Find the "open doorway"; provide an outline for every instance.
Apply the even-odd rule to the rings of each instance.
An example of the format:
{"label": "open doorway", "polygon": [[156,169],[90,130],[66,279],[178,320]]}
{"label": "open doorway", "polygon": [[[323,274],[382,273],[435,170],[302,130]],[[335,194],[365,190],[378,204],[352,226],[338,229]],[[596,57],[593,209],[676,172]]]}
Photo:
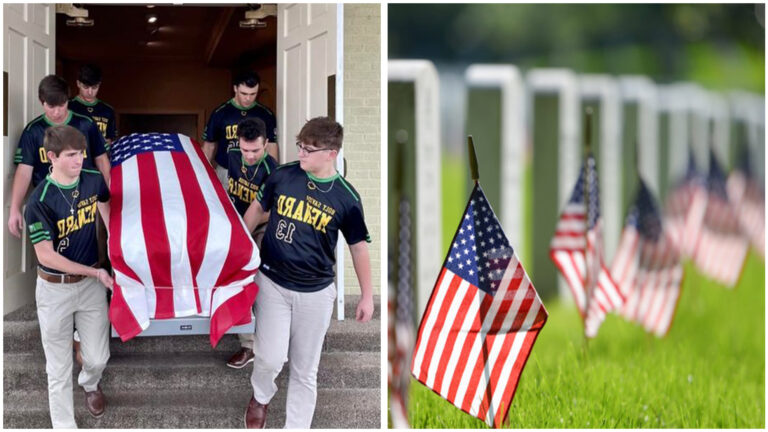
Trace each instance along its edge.
{"label": "open doorway", "polygon": [[270,14],[251,24],[246,23],[246,12],[254,8],[244,5],[123,5],[85,4],[94,26],[80,27],[66,24],[72,19],[62,14],[56,14],[56,73],[66,79],[74,91],[79,67],[85,63],[94,63],[102,68],[103,82],[97,97],[116,108],[119,136],[151,129],[155,131],[182,133],[199,139],[211,111],[232,96],[231,77],[233,71],[243,68],[251,68],[261,76],[258,102],[276,112],[276,87],[277,17]]}

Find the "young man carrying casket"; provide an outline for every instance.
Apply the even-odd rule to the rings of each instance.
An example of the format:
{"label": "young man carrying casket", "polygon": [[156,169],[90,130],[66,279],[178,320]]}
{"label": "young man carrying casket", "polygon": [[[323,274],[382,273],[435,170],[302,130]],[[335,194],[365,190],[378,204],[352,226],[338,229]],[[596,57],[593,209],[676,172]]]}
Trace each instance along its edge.
{"label": "young man carrying casket", "polygon": [[108,227],[110,194],[102,175],[98,171],[83,169],[83,151],[86,147],[85,136],[72,126],[60,125],[47,128],[44,135],[44,148],[52,166],[51,173],[39,183],[28,199],[25,216],[30,238],[39,262],[36,290],[37,311],[45,357],[51,421],[54,428],[76,428],[72,396],[72,329],[75,324],[80,334],[83,366],[77,380],[85,392],[86,407],[93,417],[103,416],[106,402],[98,384],[109,357],[109,323],[107,315],[106,287],[112,288],[113,280],[106,270],[97,267],[96,218],[100,216]]}
{"label": "young man carrying casket", "polygon": [[307,122],[300,131],[297,144],[299,161],[280,166],[269,177],[246,212],[244,219],[249,230],[253,230],[259,223],[267,221],[267,228],[262,242],[260,271],[255,277],[260,290],[256,300],[256,320],[253,373],[250,380],[254,392],[245,414],[246,428],[265,428],[268,404],[278,389],[274,382],[287,358],[290,365],[285,428],[310,428],[314,412],[317,393],[317,373],[324,337],[329,326],[336,295],[334,280],[335,248],[340,230],[348,243],[362,295],[356,311],[356,319],[361,322],[369,322],[373,313],[373,304],[369,253],[367,243],[371,241],[365,224],[359,193],[335,170],[335,161],[342,144],[343,130],[341,125],[326,117],[318,117]]}

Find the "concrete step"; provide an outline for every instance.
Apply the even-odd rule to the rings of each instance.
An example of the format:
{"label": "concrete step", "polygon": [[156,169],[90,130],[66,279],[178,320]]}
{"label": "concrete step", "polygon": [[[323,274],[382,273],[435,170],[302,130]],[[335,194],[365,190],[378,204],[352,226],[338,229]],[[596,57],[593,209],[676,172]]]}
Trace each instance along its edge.
{"label": "concrete step", "polygon": [[[374,319],[366,323],[359,323],[354,320],[354,313],[359,296],[347,296],[345,304],[347,319],[339,321],[333,318],[324,345],[325,352],[343,351],[381,351],[380,332],[381,324],[380,315],[380,296],[374,296],[375,312]],[[37,352],[42,353],[42,349],[35,305],[31,304],[5,315],[3,333],[5,353]],[[175,337],[136,337],[124,343],[117,339],[111,339],[110,348],[112,353],[127,352],[210,352],[214,350],[211,346],[207,334]],[[230,353],[240,348],[236,335],[225,335],[219,342],[215,350]]]}
{"label": "concrete step", "polygon": [[[74,394],[76,420],[80,428],[244,428],[244,412],[252,394],[250,389],[223,389],[207,391],[182,391],[174,389],[121,392],[110,392],[105,388],[107,408],[103,418],[93,419],[85,410],[82,392],[77,388]],[[319,389],[312,428],[380,428],[380,389]],[[6,392],[4,398],[4,428],[51,428],[46,391],[30,390]],[[283,386],[270,403],[267,420],[267,427],[278,428],[283,426],[285,415],[285,389]]]}
{"label": "concrete step", "polygon": [[[225,335],[214,350],[210,345],[209,337],[205,335],[194,335],[190,336],[180,336],[136,337],[123,343],[118,338],[113,338],[110,343],[110,353],[164,352],[206,352],[219,351],[227,353],[231,353],[239,349],[239,343],[236,335]],[[364,323],[360,323],[353,320],[332,321],[326,337],[324,348],[324,352],[347,351],[380,351],[381,347],[380,333],[381,321],[377,319]],[[42,352],[38,321],[6,321],[3,328],[4,348],[5,353]]]}
{"label": "concrete step", "polygon": [[[239,389],[249,389],[252,364],[238,370],[225,366],[229,353],[215,352],[211,353],[116,353],[111,356],[101,382],[104,389],[127,391],[152,389],[177,390],[202,390],[214,388]],[[318,388],[380,388],[380,356],[378,352],[327,352],[321,358],[318,373]],[[29,353],[15,354],[5,353],[3,368],[4,372],[3,381],[5,389],[47,390],[47,377],[45,371],[45,360],[43,356]],[[287,385],[288,369],[287,363],[275,383],[280,387]],[[76,364],[73,368],[73,382],[77,382],[76,376],[80,369]]]}
{"label": "concrete step", "polygon": [[[76,384],[77,365],[73,372],[77,425],[87,428],[242,428],[244,411],[252,392],[249,382],[252,366],[237,370],[226,367],[225,360],[240,347],[236,335],[225,335],[215,349],[211,347],[207,335],[193,336],[137,337],[125,343],[113,338],[110,342],[111,358],[101,383],[108,400],[108,412],[100,419],[92,419],[84,409],[82,391]],[[325,340],[318,376],[318,399],[313,428],[380,428],[380,328],[380,299],[375,297],[375,319],[365,324],[354,322],[354,313],[359,297],[347,295],[345,307],[346,321],[337,321],[334,317]],[[45,364],[35,306],[28,305],[5,316],[3,332],[4,344],[4,428],[51,428],[48,409]],[[268,427],[283,427],[288,369],[287,364],[276,381],[279,390],[270,405]]]}

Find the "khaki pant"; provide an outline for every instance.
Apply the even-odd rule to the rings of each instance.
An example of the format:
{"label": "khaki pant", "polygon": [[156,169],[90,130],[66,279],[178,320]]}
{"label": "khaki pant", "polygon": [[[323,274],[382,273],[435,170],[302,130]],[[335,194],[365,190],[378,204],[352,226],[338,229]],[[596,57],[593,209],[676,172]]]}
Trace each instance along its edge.
{"label": "khaki pant", "polygon": [[278,285],[260,272],[256,275],[256,281],[259,286],[259,293],[256,300],[256,324],[254,344],[254,360],[251,381],[255,399],[262,404],[269,403],[277,390],[274,380],[280,372],[285,362],[289,362],[290,372],[287,392],[285,428],[310,428],[316,403],[317,391],[317,374],[324,338],[330,324],[337,289],[333,283],[320,291],[309,293],[303,293],[286,289]]}
{"label": "khaki pant", "polygon": [[41,331],[41,338],[46,360],[46,371],[48,379],[49,406],[53,428],[76,428],[73,401],[72,370],[73,365],[72,328],[76,325],[81,341],[81,353],[83,360],[83,366],[78,378],[78,384],[88,391],[96,390],[109,357],[109,326],[106,296],[106,289],[96,278],[86,278],[76,283],[64,284],[48,282],[38,277],[36,287],[37,312]]}

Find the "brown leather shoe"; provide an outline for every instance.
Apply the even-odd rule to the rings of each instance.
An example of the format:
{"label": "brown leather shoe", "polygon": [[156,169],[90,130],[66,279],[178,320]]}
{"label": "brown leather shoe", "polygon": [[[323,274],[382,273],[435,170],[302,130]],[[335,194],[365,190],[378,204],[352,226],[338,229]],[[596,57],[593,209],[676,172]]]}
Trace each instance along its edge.
{"label": "brown leather shoe", "polygon": [[80,348],[80,342],[76,340],[73,340],[73,349],[75,352],[75,358],[77,362],[80,366],[81,368],[83,365],[83,361]]}
{"label": "brown leather shoe", "polygon": [[239,369],[244,367],[249,363],[253,362],[254,358],[254,354],[252,350],[247,348],[242,348],[238,351],[228,360],[227,365],[232,368]]}
{"label": "brown leather shoe", "polygon": [[91,392],[85,391],[85,401],[86,407],[92,417],[99,418],[104,415],[106,402],[103,394],[99,386],[96,390]]}
{"label": "brown leather shoe", "polygon": [[261,429],[265,428],[266,419],[268,404],[261,404],[252,397],[245,413],[245,426],[249,429]]}

